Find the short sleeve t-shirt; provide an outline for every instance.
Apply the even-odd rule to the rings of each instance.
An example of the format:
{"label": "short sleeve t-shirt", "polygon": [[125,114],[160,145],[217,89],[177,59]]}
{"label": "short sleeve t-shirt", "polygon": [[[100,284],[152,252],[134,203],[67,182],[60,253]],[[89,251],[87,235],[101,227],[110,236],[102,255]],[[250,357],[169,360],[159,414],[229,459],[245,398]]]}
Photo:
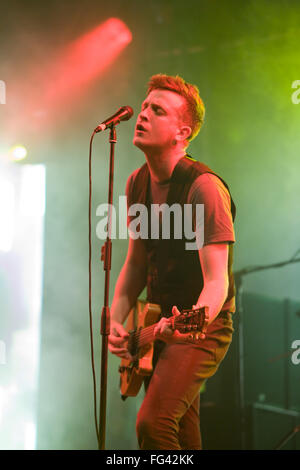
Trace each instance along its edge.
{"label": "short sleeve t-shirt", "polygon": [[[192,184],[188,194],[187,203],[194,207],[198,204],[204,204],[204,245],[215,243],[235,243],[235,236],[231,211],[231,202],[229,192],[220,179],[216,176],[210,173],[204,173],[197,177]],[[170,185],[170,181],[162,183],[154,182],[151,177],[151,195],[152,203],[161,205],[166,202]],[[139,170],[137,168],[130,176],[127,181],[126,190],[128,208],[132,203],[131,195],[134,180]],[[128,225],[132,218],[128,215]]]}

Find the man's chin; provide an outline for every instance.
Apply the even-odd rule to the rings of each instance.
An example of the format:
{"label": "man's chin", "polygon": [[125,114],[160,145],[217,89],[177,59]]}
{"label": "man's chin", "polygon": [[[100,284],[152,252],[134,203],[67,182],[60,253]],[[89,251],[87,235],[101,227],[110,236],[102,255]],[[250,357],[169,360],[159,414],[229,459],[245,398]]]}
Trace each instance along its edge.
{"label": "man's chin", "polygon": [[137,137],[134,137],[133,141],[133,145],[134,145],[140,149],[143,150],[147,148],[147,145],[142,141],[143,140]]}

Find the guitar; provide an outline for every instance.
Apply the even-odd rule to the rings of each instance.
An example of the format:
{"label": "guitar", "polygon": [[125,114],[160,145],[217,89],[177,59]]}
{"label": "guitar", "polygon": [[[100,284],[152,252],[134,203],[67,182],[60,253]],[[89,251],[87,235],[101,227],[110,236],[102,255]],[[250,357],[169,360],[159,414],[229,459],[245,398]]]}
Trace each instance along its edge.
{"label": "guitar", "polygon": [[[129,334],[128,345],[128,350],[133,358],[133,362],[127,359],[122,359],[119,369],[120,377],[120,390],[121,396],[124,400],[129,396],[136,396],[142,385],[145,376],[151,375],[153,369],[152,364],[153,354],[154,330],[160,318],[161,310],[160,305],[148,303],[146,301],[138,300],[135,307],[130,311],[127,322],[125,327]],[[192,310],[183,310],[180,315],[170,317],[171,322],[169,326],[172,330],[177,330],[184,335],[179,342],[186,342],[195,343],[195,341],[204,339],[208,323],[208,307]]]}

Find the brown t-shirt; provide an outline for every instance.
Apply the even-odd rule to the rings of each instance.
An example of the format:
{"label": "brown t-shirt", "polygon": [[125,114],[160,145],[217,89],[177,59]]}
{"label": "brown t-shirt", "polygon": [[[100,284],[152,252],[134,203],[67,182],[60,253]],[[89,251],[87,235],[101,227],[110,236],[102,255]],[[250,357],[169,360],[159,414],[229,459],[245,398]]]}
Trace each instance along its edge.
{"label": "brown t-shirt", "polygon": [[[198,204],[204,204],[204,245],[223,242],[231,243],[235,243],[235,236],[232,218],[230,196],[228,191],[220,179],[215,175],[208,173],[204,173],[195,179],[190,189],[187,200],[187,204],[192,204],[194,207]],[[161,183],[157,183],[151,179],[151,198],[153,204],[162,204],[166,202],[170,184],[169,182]],[[128,178],[126,187],[127,203],[129,207],[132,204],[131,199],[132,189],[134,180],[139,169],[137,169]],[[128,217],[128,224],[133,217]]]}
{"label": "brown t-shirt", "polygon": [[[224,243],[233,244],[235,241],[235,235],[231,210],[231,202],[229,192],[220,179],[216,176],[210,173],[203,173],[195,179],[190,188],[187,199],[187,204],[192,204],[194,210],[196,204],[204,204],[204,236],[203,245],[215,243]],[[150,179],[151,183],[151,199],[153,204],[161,204],[166,203],[170,184],[170,182],[158,183]],[[133,203],[132,198],[132,192],[133,184],[139,169],[137,169],[128,177],[126,188],[127,201],[128,207]],[[235,297],[233,296],[223,304],[221,311],[228,310],[235,313]],[[135,216],[128,216],[128,225]],[[193,219],[193,230],[196,231],[195,222]]]}

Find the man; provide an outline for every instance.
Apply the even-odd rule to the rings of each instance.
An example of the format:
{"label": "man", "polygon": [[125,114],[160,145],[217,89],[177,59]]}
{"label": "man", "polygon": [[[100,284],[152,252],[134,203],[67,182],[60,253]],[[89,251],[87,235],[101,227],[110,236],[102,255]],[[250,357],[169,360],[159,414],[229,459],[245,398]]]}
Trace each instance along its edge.
{"label": "man", "polygon": [[[185,150],[191,140],[198,134],[204,119],[204,107],[196,86],[186,83],[182,78],[158,74],[150,79],[148,92],[137,120],[133,143],[145,153],[146,163],[129,177],[127,184],[128,207],[135,203],[145,204],[150,209],[151,204],[192,204],[193,208],[198,204],[204,204],[204,244],[197,250],[187,250],[184,238],[180,240],[174,236],[174,226],[170,239],[147,239],[130,237],[127,257],[116,284],[111,310],[111,333],[109,337],[109,350],[122,358],[131,358],[127,348],[128,335],[122,325],[142,290],[147,284],[147,301],[161,304],[162,316],[155,331],[155,368],[151,378],[146,384],[147,391],[137,418],[137,437],[141,449],[202,449],[199,419],[199,400],[201,384],[215,373],[230,344],[233,332],[231,314],[235,309],[232,267],[232,245],[235,240],[233,226],[235,208],[226,183],[205,165],[187,156]],[[208,306],[209,322],[206,339],[189,344],[183,342],[180,333],[170,329],[170,315],[178,315],[182,308],[197,308]],[[194,223],[195,230],[202,229]]]}

